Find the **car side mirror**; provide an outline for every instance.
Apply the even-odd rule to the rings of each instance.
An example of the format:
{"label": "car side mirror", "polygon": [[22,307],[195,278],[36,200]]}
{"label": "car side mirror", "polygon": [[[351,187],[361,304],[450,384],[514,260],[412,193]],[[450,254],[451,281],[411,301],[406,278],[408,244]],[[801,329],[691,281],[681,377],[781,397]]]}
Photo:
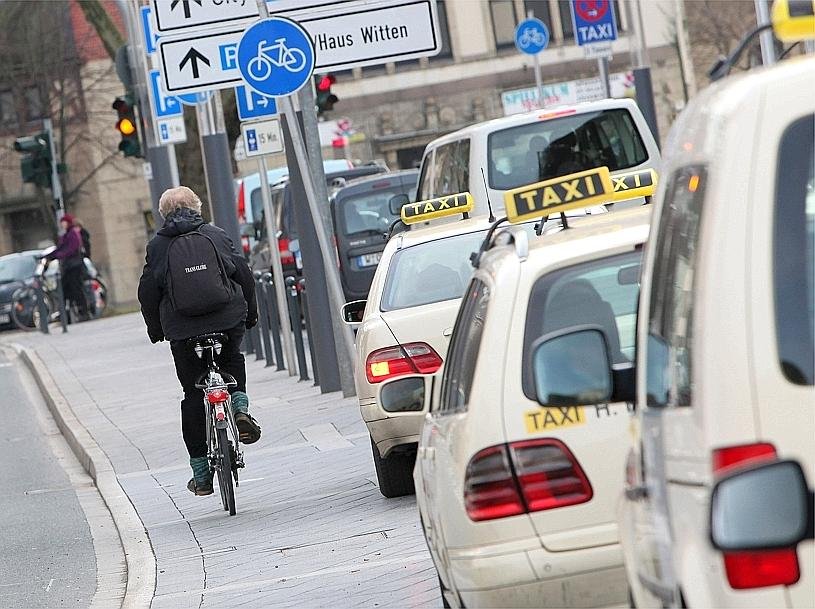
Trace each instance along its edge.
{"label": "car side mirror", "polygon": [[357,326],[361,323],[367,302],[366,300],[356,300],[344,304],[341,309],[341,317],[343,322],[351,326]]}
{"label": "car side mirror", "polygon": [[377,390],[377,401],[385,411],[391,413],[409,412],[413,413],[423,411],[427,412],[432,391],[430,385],[433,375],[412,375],[400,377],[383,382]]}
{"label": "car side mirror", "polygon": [[410,199],[407,194],[399,194],[392,196],[389,200],[389,208],[390,212],[394,215],[400,215],[402,207],[410,203]]}
{"label": "car side mirror", "polygon": [[785,460],[760,464],[748,469],[741,469],[717,482],[713,490],[710,507],[710,536],[713,546],[721,551],[736,552],[792,548],[805,539],[813,539],[813,493],[808,488],[803,470],[797,461]]}

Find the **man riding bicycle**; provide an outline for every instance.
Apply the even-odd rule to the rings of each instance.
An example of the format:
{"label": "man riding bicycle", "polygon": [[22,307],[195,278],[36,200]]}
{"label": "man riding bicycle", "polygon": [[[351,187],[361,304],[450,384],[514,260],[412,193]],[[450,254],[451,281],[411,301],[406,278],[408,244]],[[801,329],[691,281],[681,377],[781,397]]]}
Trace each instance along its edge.
{"label": "man riding bicycle", "polygon": [[206,422],[202,391],[194,386],[205,370],[205,363],[187,345],[186,339],[209,333],[224,333],[228,338],[216,360],[221,369],[236,379],[238,385],[230,389],[232,407],[241,442],[249,445],[260,439],[261,429],[248,412],[245,363],[240,345],[245,329],[253,327],[258,319],[253,277],[245,259],[237,253],[230,239],[222,229],[205,223],[200,213],[201,201],[191,189],[182,186],[166,190],[159,200],[159,212],[166,222],[147,246],[146,261],[139,285],[138,296],[150,340],[154,343],[169,339],[177,375],[185,393],[181,403],[182,434],[189,454],[193,477],[188,483],[187,488],[196,495],[213,494],[212,476],[207,457]]}

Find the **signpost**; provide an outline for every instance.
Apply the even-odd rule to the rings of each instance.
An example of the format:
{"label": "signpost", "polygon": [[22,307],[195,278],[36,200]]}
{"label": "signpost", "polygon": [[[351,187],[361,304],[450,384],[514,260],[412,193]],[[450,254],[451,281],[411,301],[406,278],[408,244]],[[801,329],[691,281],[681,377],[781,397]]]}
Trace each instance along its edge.
{"label": "signpost", "polygon": [[163,34],[172,33],[192,29],[201,29],[208,27],[229,26],[236,22],[244,22],[249,19],[258,17],[257,5],[250,1],[237,2],[228,0],[152,0],[152,7],[154,11],[157,31]]}
{"label": "signpost", "polygon": [[543,100],[542,85],[542,80],[540,64],[539,53],[547,47],[550,37],[549,31],[546,25],[540,20],[533,17],[532,10],[527,13],[527,19],[519,23],[515,31],[515,44],[517,49],[521,52],[533,56],[536,85],[539,93],[539,99]]}
{"label": "signpost", "polygon": [[584,48],[586,57],[596,57],[598,62],[598,68],[606,97],[610,97],[610,91],[608,79],[608,59],[612,54],[611,43],[617,39],[617,33],[616,22],[613,5],[610,0],[570,0],[570,4],[575,38],[578,45]]}

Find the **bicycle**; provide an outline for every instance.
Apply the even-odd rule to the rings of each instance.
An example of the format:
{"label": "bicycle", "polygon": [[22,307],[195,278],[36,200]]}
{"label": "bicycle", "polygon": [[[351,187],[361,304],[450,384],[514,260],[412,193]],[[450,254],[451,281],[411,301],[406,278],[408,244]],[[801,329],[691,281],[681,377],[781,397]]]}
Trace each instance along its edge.
{"label": "bicycle", "polygon": [[525,28],[519,39],[519,45],[525,49],[531,44],[537,46],[542,46],[545,41],[544,35],[540,31],[533,28]]}
{"label": "bicycle", "polygon": [[203,401],[206,414],[207,455],[211,474],[217,476],[223,508],[231,516],[236,514],[235,497],[235,487],[239,487],[238,469],[244,467],[243,451],[240,451],[239,436],[231,406],[231,396],[227,388],[237,386],[237,381],[230,375],[220,370],[214,357],[221,352],[223,343],[229,339],[225,334],[213,333],[193,337],[187,341],[188,348],[192,348],[197,356],[205,361],[207,370],[196,383],[196,388],[202,389],[204,393]]}
{"label": "bicycle", "polygon": [[[281,67],[292,73],[298,72],[305,68],[307,62],[305,53],[301,50],[296,48],[288,48],[285,44],[285,38],[277,38],[274,44],[265,45],[263,40],[258,45],[257,56],[250,60],[248,67],[249,74],[256,80],[261,81],[266,80],[271,74],[273,67]],[[276,56],[271,56],[270,51],[277,51]]]}
{"label": "bicycle", "polygon": [[[25,281],[25,285],[19,288],[13,293],[11,303],[11,319],[19,329],[26,331],[34,331],[40,329],[41,318],[44,313],[48,317],[48,323],[57,321],[59,313],[57,303],[55,299],[56,282],[54,276],[48,277],[45,272],[49,263],[42,257],[35,268],[34,275]],[[42,298],[42,308],[40,304],[40,294]]]}

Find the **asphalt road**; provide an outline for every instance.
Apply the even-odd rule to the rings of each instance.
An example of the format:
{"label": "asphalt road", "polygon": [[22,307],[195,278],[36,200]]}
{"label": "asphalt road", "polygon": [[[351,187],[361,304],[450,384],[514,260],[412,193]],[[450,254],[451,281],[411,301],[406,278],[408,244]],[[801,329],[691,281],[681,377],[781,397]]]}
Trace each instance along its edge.
{"label": "asphalt road", "polygon": [[78,466],[67,450],[53,422],[44,411],[44,406],[33,392],[30,379],[23,380],[22,364],[11,361],[0,351],[0,409],[5,428],[0,434],[0,462],[2,466],[0,500],[0,607],[85,607],[89,605],[96,589],[96,561],[90,529],[70,477],[63,467]]}

